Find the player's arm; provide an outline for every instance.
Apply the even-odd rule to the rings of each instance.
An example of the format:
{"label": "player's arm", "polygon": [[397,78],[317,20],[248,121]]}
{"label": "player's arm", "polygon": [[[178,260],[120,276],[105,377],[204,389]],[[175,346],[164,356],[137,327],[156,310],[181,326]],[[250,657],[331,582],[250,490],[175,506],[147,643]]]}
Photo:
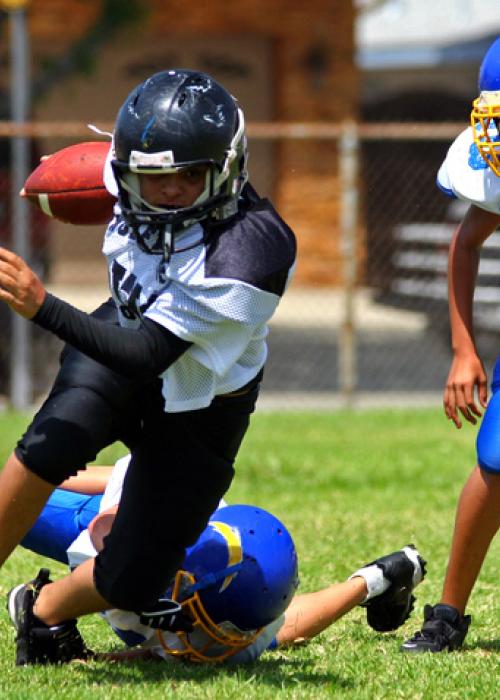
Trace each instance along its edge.
{"label": "player's arm", "polygon": [[102,364],[132,379],[147,380],[155,378],[164,372],[192,343],[183,340],[158,323],[149,319],[144,319],[138,329],[126,328],[104,322],[88,315],[48,293],[33,319],[40,326],[51,331],[63,340]]}
{"label": "player's arm", "polygon": [[20,257],[4,248],[0,248],[0,300],[4,301],[18,314],[33,321],[98,362],[130,378],[144,380],[152,379],[163,373],[192,343],[180,338],[158,323],[145,318],[138,329],[124,328],[107,323],[88,315],[47,292],[38,277]]}
{"label": "player's arm", "polygon": [[364,601],[367,595],[367,588],[365,580],[359,575],[347,581],[329,586],[323,589],[309,593],[295,595],[285,612],[283,625],[275,636],[279,646],[302,643],[315,637],[354,607]]}
{"label": "player's arm", "polygon": [[59,487],[64,490],[83,494],[96,495],[104,493],[107,484],[113,470],[113,466],[88,466],[85,470],[77,473],[77,475],[71,477],[62,482]]}
{"label": "player's arm", "polygon": [[480,249],[485,240],[490,236],[500,223],[500,216],[472,205],[454,235],[450,245],[448,267],[448,287],[450,320],[453,355],[453,360],[446,384],[443,400],[445,413],[455,424],[457,428],[461,427],[460,412],[468,422],[475,423],[481,412],[475,398],[475,389],[480,406],[485,407],[487,399],[487,377],[482,363],[477,352],[473,329],[473,300],[479,262]]}

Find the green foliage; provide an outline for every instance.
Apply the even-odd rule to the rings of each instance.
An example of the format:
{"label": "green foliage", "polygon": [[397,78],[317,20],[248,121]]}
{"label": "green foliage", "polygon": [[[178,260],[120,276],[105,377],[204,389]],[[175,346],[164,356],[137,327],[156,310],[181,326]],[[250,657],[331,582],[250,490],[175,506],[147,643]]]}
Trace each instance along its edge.
{"label": "green foliage", "polygon": [[99,49],[108,42],[122,27],[142,21],[149,10],[141,0],[103,0],[101,10],[96,22],[83,37],[69,47],[65,53],[56,57],[41,60],[33,81],[32,94],[34,99],[44,96],[53,86],[58,84],[60,80],[65,79],[75,74],[91,75],[99,58]]}
{"label": "green foliage", "polygon": [[[188,698],[306,699],[341,698],[368,700],[383,698],[479,698],[486,700],[498,697],[498,577],[499,545],[494,542],[469,605],[474,620],[463,653],[409,657],[398,652],[399,644],[420,626],[423,603],[436,601],[440,592],[458,494],[474,461],[474,429],[468,427],[456,432],[437,410],[256,414],[239,457],[235,480],[227,499],[233,502],[252,502],[269,509],[285,521],[295,538],[299,554],[302,592],[339,580],[367,561],[414,541],[428,561],[428,577],[417,591],[417,609],[410,621],[396,633],[377,635],[366,625],[364,611],[357,608],[305,647],[265,654],[256,664],[239,669],[147,663],[133,665],[75,664],[59,668],[14,668],[13,663],[13,633],[5,611],[0,611],[0,698],[42,700],[53,697],[78,700]],[[32,576],[44,560],[19,548],[5,565],[0,580],[0,593],[4,597],[10,586]],[[117,649],[119,644],[98,616],[90,616],[79,623],[87,643],[97,650]],[[0,417],[0,448],[6,457],[27,418],[6,413]],[[115,446],[100,457],[107,463],[123,453],[123,446]],[[50,565],[55,576],[65,573],[61,565]]]}

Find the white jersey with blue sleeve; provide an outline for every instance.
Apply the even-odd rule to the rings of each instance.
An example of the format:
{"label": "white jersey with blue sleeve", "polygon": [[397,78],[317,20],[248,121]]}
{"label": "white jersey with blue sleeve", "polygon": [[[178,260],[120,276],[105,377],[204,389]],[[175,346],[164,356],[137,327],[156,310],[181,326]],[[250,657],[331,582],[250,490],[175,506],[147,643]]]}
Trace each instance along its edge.
{"label": "white jersey with blue sleeve", "polygon": [[488,166],[482,157],[473,139],[472,127],[468,127],[460,134],[450,146],[445,159],[438,172],[437,179],[438,187],[450,197],[455,197],[495,214],[500,214],[500,179]]}

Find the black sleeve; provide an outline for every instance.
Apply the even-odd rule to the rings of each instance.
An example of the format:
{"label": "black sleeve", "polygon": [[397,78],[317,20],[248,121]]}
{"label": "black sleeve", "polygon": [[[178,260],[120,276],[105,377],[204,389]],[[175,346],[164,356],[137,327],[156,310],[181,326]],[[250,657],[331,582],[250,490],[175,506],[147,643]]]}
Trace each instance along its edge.
{"label": "black sleeve", "polygon": [[181,339],[164,327],[149,319],[144,319],[138,329],[124,328],[90,316],[52,295],[48,293],[42,305],[32,320],[38,325],[50,331],[88,356],[113,370],[131,378],[145,380],[152,379],[159,376],[192,344]]}

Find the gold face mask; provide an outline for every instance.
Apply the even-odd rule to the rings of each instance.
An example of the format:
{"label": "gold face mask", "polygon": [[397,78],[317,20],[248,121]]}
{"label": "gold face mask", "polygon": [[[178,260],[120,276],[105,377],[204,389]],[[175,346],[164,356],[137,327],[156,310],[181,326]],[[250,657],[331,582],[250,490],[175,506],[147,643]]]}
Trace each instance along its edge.
{"label": "gold face mask", "polygon": [[157,637],[164,651],[171,656],[184,659],[191,662],[216,663],[221,662],[249,646],[261,632],[262,628],[250,631],[242,631],[225,623],[217,624],[210,617],[205,609],[197,591],[187,598],[183,600],[183,590],[190,588],[196,583],[193,575],[184,571],[178,571],[176,575],[172,599],[180,602],[183,612],[189,617],[193,624],[193,632],[176,632],[177,641],[175,647],[161,629],[157,630]]}
{"label": "gold face mask", "polygon": [[500,91],[496,92],[482,92],[478,98],[473,102],[473,108],[471,114],[471,122],[474,141],[482,157],[486,163],[496,175],[500,177]]}

